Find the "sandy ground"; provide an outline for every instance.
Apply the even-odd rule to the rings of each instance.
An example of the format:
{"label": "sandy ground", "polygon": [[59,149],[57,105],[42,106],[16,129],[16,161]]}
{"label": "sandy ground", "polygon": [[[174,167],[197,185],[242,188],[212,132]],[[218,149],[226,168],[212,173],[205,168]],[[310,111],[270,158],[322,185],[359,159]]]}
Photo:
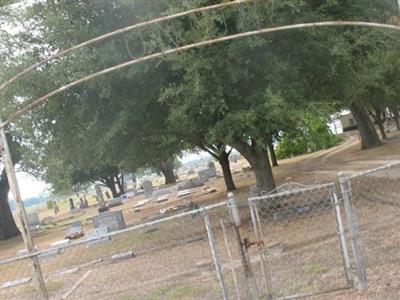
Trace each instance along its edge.
{"label": "sandy ground", "polygon": [[[42,265],[51,297],[57,299],[88,271],[93,271],[79,288],[71,295],[70,299],[212,299],[221,297],[217,279],[213,271],[204,225],[201,217],[196,217],[153,227],[154,231],[136,231],[123,236],[115,237],[113,243],[92,248],[80,247],[72,248],[60,256],[46,260]],[[265,243],[282,245],[283,252],[269,259],[274,297],[283,296],[295,293],[313,293],[330,289],[338,289],[346,286],[333,215],[329,210],[305,219],[294,219],[288,222],[271,224],[264,219],[262,226],[269,230]],[[364,241],[369,250],[368,257],[381,257],[379,261],[369,260],[368,275],[372,282],[366,292],[347,291],[320,295],[315,299],[400,299],[400,258],[399,231],[393,228],[399,228],[397,208],[374,204],[367,206],[360,204],[357,212],[362,215],[361,224]],[[331,149],[280,161],[280,166],[273,170],[278,185],[289,182],[298,182],[308,184],[335,181],[338,171],[350,173],[375,167],[395,159],[400,159],[400,134],[392,134],[390,139],[384,146],[360,152],[358,138],[355,133],[347,133],[343,143]],[[227,198],[222,177],[206,182],[206,187],[216,188],[217,192],[207,195],[202,187],[193,190],[193,194],[182,199],[171,197],[168,202],[160,204],[150,203],[137,212],[131,207],[138,201],[143,200],[143,195],[112,210],[122,210],[128,227],[148,221],[162,209],[176,205],[192,202],[202,205],[215,203]],[[247,298],[244,278],[241,278],[239,255],[235,249],[235,240],[228,222],[226,211],[218,211],[211,217],[215,232],[217,244],[225,272],[229,292],[232,296],[236,294],[232,272],[218,220],[224,219],[227,226],[228,237],[233,253],[234,269],[237,273],[240,293],[243,299]],[[92,228],[91,218],[96,212],[96,207],[91,207],[82,214],[75,217],[66,212],[58,216],[59,224],[35,235],[35,243],[39,249],[46,249],[52,242],[62,239],[69,222],[80,219],[86,231]],[[246,203],[249,186],[255,182],[252,173],[241,171],[247,164],[243,159],[231,165],[237,187],[236,198]],[[23,261],[10,266],[0,268],[0,284],[6,281],[30,276],[29,262]],[[32,284],[14,288],[0,289],[0,299],[31,299],[35,289]],[[23,248],[21,239],[14,239],[0,244],[0,259],[15,256],[16,252]],[[251,248],[250,253],[262,293],[267,293],[263,283],[259,251]],[[113,264],[109,262],[110,255],[131,250],[138,254],[135,259]],[[243,228],[246,237],[254,240],[248,209],[243,211],[245,223]],[[50,276],[54,272],[70,269],[76,266],[80,267],[78,271],[58,277]],[[383,255],[379,246],[385,244]],[[104,261],[95,263],[100,257]]]}

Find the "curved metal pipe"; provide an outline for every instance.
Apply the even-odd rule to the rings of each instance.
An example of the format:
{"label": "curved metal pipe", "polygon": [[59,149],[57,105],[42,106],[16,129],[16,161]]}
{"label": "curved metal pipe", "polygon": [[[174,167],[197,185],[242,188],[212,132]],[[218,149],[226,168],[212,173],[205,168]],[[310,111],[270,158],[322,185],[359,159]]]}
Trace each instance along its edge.
{"label": "curved metal pipe", "polygon": [[254,0],[234,0],[236,1],[226,2],[209,6],[193,9],[178,13],[150,20],[116,30],[96,37],[92,39],[86,41],[67,49],[61,51],[57,53],[46,58],[39,62],[34,64],[20,72],[0,85],[0,92],[8,86],[37,68],[55,59],[66,55],[71,52],[90,45],[104,40],[108,38],[140,28],[170,20],[189,15],[226,7],[246,3]]}
{"label": "curved metal pipe", "polygon": [[324,22],[305,23],[267,28],[241,33],[195,43],[167,50],[131,60],[125,62],[102,70],[81,78],[63,86],[37,99],[18,110],[7,119],[7,120],[0,124],[0,129],[3,128],[23,114],[37,106],[49,98],[77,85],[82,83],[112,72],[138,63],[176,53],[196,48],[223,42],[256,35],[281,31],[304,28],[319,27],[348,26],[368,27],[390,29],[400,31],[400,26],[378,23],[351,21],[330,21]]}

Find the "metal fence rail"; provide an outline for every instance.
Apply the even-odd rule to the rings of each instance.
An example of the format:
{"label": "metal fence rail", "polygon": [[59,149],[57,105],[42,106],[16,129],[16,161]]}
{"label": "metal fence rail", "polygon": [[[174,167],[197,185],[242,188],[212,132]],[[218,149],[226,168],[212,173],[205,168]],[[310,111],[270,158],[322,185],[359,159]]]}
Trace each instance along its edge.
{"label": "metal fence rail", "polygon": [[[352,243],[354,262],[358,275],[360,289],[368,288],[372,292],[379,292],[371,282],[385,281],[385,285],[392,290],[400,291],[400,276],[396,270],[396,265],[400,260],[400,161],[395,161],[386,165],[349,176],[340,175],[339,179],[347,215],[349,234]],[[400,297],[399,291],[396,296]]]}

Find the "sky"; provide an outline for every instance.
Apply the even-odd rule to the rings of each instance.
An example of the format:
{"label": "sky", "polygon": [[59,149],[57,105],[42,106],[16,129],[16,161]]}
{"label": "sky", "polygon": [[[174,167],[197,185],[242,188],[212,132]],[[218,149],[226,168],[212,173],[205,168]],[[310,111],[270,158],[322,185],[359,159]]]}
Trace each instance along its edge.
{"label": "sky", "polygon": [[[16,174],[21,193],[22,199],[24,200],[33,197],[38,196],[47,190],[47,184],[42,181],[37,180],[36,178],[31,175],[24,172],[17,172],[17,174]],[[9,197],[12,197],[11,193]]]}
{"label": "sky", "polygon": [[[20,171],[19,170],[16,174],[21,194],[23,200],[34,197],[36,197],[42,194],[47,191],[49,185],[42,181],[27,173]],[[181,159],[183,163],[193,160],[201,158],[206,158],[210,156],[204,152],[199,154],[195,153],[186,153]],[[10,198],[13,198],[10,192]]]}

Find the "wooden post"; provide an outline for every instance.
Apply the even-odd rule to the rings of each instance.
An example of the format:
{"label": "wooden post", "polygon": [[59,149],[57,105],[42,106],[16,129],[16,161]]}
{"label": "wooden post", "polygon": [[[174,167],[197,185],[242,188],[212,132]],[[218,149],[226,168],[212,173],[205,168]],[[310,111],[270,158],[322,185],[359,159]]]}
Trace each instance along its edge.
{"label": "wooden post", "polygon": [[[35,248],[34,244],[28,225],[26,213],[22,200],[16,176],[6,135],[4,128],[1,128],[0,133],[0,142],[4,149],[3,155],[3,160],[7,175],[10,187],[12,193],[17,206],[20,228],[24,242],[25,247],[30,255],[35,252]],[[39,260],[37,256],[32,256],[31,259],[33,268],[35,283],[41,299],[47,300],[48,298],[47,292],[40,265]]]}

